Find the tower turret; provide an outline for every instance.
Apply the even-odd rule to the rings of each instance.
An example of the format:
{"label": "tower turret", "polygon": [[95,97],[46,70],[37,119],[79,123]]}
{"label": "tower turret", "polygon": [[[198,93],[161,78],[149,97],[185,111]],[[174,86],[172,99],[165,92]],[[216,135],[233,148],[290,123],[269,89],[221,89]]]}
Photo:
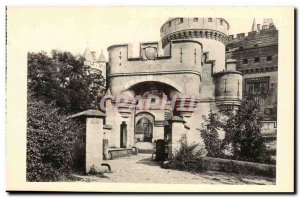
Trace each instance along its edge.
{"label": "tower turret", "polygon": [[101,53],[98,58],[97,62],[106,62],[106,59],[103,53],[103,50],[101,50]]}
{"label": "tower turret", "polygon": [[90,51],[89,47],[88,49],[87,47],[83,54],[84,58],[86,59],[84,63],[85,65],[90,66],[90,68],[89,72],[92,73],[101,73],[105,80],[107,78],[106,75],[106,60],[102,50],[100,55],[99,56],[97,60],[96,56],[96,52],[94,51]]}
{"label": "tower turret", "polygon": [[97,63],[104,79],[107,79],[107,72],[106,63],[106,59],[103,53],[103,50],[101,50],[101,54],[99,56],[97,60]]}
{"label": "tower turret", "polygon": [[161,33],[162,47],[163,45],[165,56],[169,51],[171,41],[181,39],[190,39],[195,40],[203,44],[203,52],[209,52],[210,59],[215,60],[215,71],[220,71],[224,70],[225,66],[225,44],[228,38],[229,23],[225,19],[221,18],[199,18],[195,17],[193,18],[171,18],[166,22],[162,26],[160,31]]}
{"label": "tower turret", "polygon": [[89,63],[93,61],[93,57],[91,52],[89,48],[90,47],[87,47],[84,52],[83,55],[83,56],[85,59],[86,63],[87,63],[91,64]]}
{"label": "tower turret", "polygon": [[256,22],[254,17],[254,19],[252,25],[251,31],[254,32],[252,31],[257,31],[257,27]]}

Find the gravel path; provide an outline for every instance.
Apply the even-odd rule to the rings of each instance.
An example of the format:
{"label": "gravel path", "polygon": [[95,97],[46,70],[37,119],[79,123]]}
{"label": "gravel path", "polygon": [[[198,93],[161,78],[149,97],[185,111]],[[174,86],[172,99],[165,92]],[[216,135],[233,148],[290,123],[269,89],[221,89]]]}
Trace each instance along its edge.
{"label": "gravel path", "polygon": [[275,184],[275,179],[253,176],[233,174],[229,174],[217,172],[210,171],[202,173],[192,173],[183,171],[179,171],[161,168],[157,163],[151,160],[151,154],[139,154],[113,160],[105,161],[105,163],[110,163],[113,173],[105,173],[101,176],[88,176],[72,175],[81,179],[81,181],[91,182],[122,183],[155,183],[178,184],[260,184],[264,185],[265,184],[269,185],[271,184]]}

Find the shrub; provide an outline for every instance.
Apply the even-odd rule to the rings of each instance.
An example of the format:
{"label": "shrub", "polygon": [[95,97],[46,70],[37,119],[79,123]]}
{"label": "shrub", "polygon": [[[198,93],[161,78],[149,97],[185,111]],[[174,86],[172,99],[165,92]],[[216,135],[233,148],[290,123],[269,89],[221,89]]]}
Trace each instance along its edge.
{"label": "shrub", "polygon": [[27,117],[27,168],[26,173],[27,181],[58,181],[61,176],[68,174],[72,170],[74,150],[78,132],[77,131],[78,127],[76,123],[70,120],[66,121],[65,116],[59,113],[57,108],[55,108],[53,104],[47,104],[41,100],[36,99],[29,94],[28,98]]}
{"label": "shrub", "polygon": [[246,161],[261,163],[270,163],[271,159],[269,154],[267,152],[266,143],[261,133],[261,127],[262,115],[261,110],[259,104],[250,96],[246,96],[248,97],[243,98],[241,105],[236,113],[231,113],[225,123],[223,127],[225,132],[225,137],[223,141],[223,145],[229,148],[232,155],[232,159]]}
{"label": "shrub", "polygon": [[199,145],[198,144],[194,144],[188,145],[182,138],[180,141],[180,148],[177,150],[175,152],[169,161],[170,162],[166,164],[162,167],[166,168],[180,170],[195,172],[203,170],[201,160],[202,155],[204,154],[203,149],[199,149]]}
{"label": "shrub", "polygon": [[221,126],[222,128],[222,124],[219,120],[219,119],[218,115],[214,112],[213,111],[212,107],[210,107],[210,111],[207,117],[205,116],[203,116],[204,122],[204,124],[202,124],[202,129],[200,130],[200,134],[203,139],[207,153],[207,157],[222,157],[224,156],[223,151],[222,147],[221,149],[221,145],[222,141],[219,138],[218,131]]}

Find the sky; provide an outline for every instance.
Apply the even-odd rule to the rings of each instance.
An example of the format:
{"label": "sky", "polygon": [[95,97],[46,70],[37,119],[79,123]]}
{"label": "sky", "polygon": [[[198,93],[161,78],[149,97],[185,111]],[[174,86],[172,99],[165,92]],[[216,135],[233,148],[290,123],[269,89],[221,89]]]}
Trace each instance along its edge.
{"label": "sky", "polygon": [[[96,8],[91,7],[55,8],[37,8],[8,8],[8,31],[21,34],[22,35],[10,40],[22,43],[26,40],[28,51],[34,52],[45,51],[49,53],[52,49],[56,49],[69,51],[75,54],[82,54],[87,47],[92,51],[96,51],[98,57],[102,49],[107,59],[107,48],[111,45],[129,43],[133,44],[133,55],[138,55],[139,42],[160,41],[160,28],[163,23],[167,21],[169,17],[178,17],[185,16],[178,12],[172,12],[172,9],[167,8],[163,9],[153,8],[155,9],[140,8],[122,9],[114,7]],[[254,17],[250,15],[225,18],[230,23],[230,34],[235,34],[243,32],[249,32],[251,28]],[[183,14],[192,13],[194,17],[210,17],[202,14],[194,9],[190,11],[185,7]],[[256,18],[256,23],[262,23],[263,18]],[[8,33],[8,37],[11,35]]]}

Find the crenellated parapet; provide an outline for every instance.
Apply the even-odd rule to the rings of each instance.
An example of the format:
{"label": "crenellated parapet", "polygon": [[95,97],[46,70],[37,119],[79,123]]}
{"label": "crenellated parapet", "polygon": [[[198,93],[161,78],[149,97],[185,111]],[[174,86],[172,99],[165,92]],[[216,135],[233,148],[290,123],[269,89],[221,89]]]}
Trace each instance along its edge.
{"label": "crenellated parapet", "polygon": [[162,39],[162,46],[164,47],[169,44],[172,40],[185,39],[208,39],[212,39],[220,42],[224,44],[226,44],[227,40],[227,36],[226,35],[215,30],[204,30],[191,29],[187,30],[182,30],[171,33],[163,38]]}
{"label": "crenellated parapet", "polygon": [[251,31],[247,33],[240,33],[236,35],[230,35],[228,36],[228,40],[226,44],[228,49],[234,48],[242,46],[243,48],[251,46],[252,48],[255,44],[257,45],[261,45],[263,46],[267,44],[265,43],[274,43],[274,44],[278,43],[278,31],[274,25],[272,25],[262,29],[258,29],[254,31]]}
{"label": "crenellated parapet", "polygon": [[227,42],[228,32],[230,27],[228,22],[222,18],[199,18],[196,17],[192,18],[172,18],[167,21],[161,28],[161,36],[162,46],[165,51],[165,55],[169,51],[170,43],[180,39],[192,40],[200,42],[203,46],[204,51],[210,52],[211,59],[216,61],[216,65],[215,70],[220,71],[224,70],[225,64],[225,45]]}
{"label": "crenellated parapet", "polygon": [[109,69],[110,67],[109,76],[112,77],[124,74],[128,75],[139,74],[146,74],[169,73],[192,72],[201,75],[202,44],[200,42],[191,40],[177,40],[172,42],[167,55],[162,55],[162,49],[159,42],[143,43],[140,44],[140,52],[138,57],[133,57],[132,52],[132,46],[128,44],[117,45],[111,46],[107,49],[109,54]]}
{"label": "crenellated parapet", "polygon": [[161,30],[161,36],[163,47],[167,45],[172,40],[183,39],[198,38],[213,39],[221,42],[225,44],[227,40],[227,38],[229,27],[229,23],[225,19],[221,18],[199,18],[196,17],[192,18],[172,18],[162,25]]}

